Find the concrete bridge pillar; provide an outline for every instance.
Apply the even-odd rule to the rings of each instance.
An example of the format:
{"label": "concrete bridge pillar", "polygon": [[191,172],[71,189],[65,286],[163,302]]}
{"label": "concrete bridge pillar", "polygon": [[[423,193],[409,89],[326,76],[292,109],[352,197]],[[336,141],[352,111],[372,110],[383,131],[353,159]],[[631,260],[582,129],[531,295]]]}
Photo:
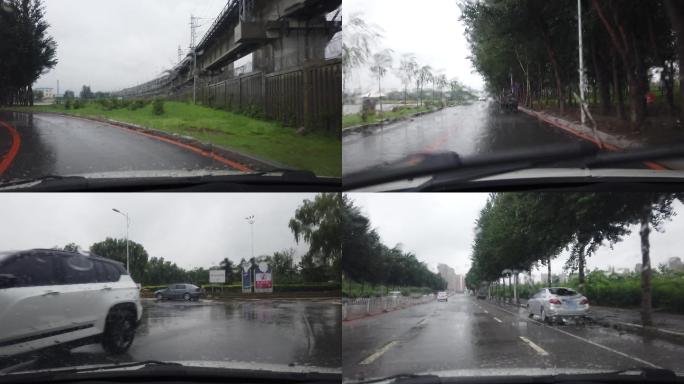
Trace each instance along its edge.
{"label": "concrete bridge pillar", "polygon": [[323,16],[312,20],[283,22],[271,24],[267,32],[269,39],[268,43],[256,50],[253,54],[254,69],[269,73],[304,65],[308,61],[325,59],[326,48],[337,31],[334,26],[327,22]]}

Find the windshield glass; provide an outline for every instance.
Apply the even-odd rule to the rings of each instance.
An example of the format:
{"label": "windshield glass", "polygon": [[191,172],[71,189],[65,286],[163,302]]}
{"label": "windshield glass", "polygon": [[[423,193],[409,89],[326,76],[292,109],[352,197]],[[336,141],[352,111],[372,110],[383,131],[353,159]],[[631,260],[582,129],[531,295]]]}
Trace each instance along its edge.
{"label": "windshield glass", "polygon": [[[570,147],[582,143],[598,146],[604,151],[618,151],[640,148],[658,149],[673,144],[680,145],[684,136],[681,126],[684,99],[680,98],[680,70],[684,55],[680,39],[684,26],[675,15],[673,1],[580,1],[581,28],[578,28],[578,4],[576,0],[547,1],[535,0],[438,0],[419,7],[411,0],[345,1],[344,45],[343,169],[345,175],[376,171],[389,165],[407,169],[421,164],[418,154],[455,153],[463,157],[487,157],[495,159],[497,154],[511,152],[533,154],[544,148]],[[612,165],[610,169],[655,170],[683,170],[680,159],[657,159]],[[560,155],[545,168],[582,168],[583,162],[561,163]],[[412,19],[411,28],[406,28],[405,18]]]}
{"label": "windshield glass", "polygon": [[[82,176],[93,178],[179,177],[188,174],[245,174],[287,169],[310,171],[320,176],[337,177],[341,176],[341,1],[291,1],[255,2],[248,0],[179,0],[171,8],[165,0],[152,0],[141,6],[138,1],[99,2],[68,0],[63,2],[5,0],[0,3],[0,186],[10,181],[32,180],[49,176]],[[287,26],[266,38],[269,24]],[[79,9],[77,19],[64,9]]]}
{"label": "windshield glass", "polygon": [[0,375],[30,371],[154,361],[181,363],[185,366],[284,372],[341,373],[341,335],[339,221],[340,194],[177,194],[125,195],[0,195],[3,217],[0,221],[0,232],[14,235],[0,237],[0,249],[19,250],[0,253]]}
{"label": "windshield glass", "polygon": [[[498,375],[552,375],[562,373],[611,372],[636,368],[664,368],[684,375],[684,313],[681,304],[684,299],[684,266],[680,255],[684,205],[677,194],[601,193],[576,193],[418,194],[348,193],[343,200],[343,338],[342,349],[343,373],[345,381],[360,381],[399,375],[477,376]],[[404,296],[392,297],[393,290],[403,291]]]}

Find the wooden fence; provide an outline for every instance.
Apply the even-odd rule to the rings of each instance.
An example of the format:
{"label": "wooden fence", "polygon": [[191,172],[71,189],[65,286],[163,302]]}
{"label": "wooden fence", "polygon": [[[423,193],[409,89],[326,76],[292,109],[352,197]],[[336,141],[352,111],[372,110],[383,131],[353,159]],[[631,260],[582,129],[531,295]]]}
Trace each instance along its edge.
{"label": "wooden fence", "polygon": [[200,103],[212,107],[261,116],[278,121],[285,125],[298,128],[303,127],[310,131],[338,135],[341,131],[342,108],[341,101],[342,93],[341,60],[336,59],[265,75],[261,72],[254,72],[214,84],[198,86],[197,96]]}

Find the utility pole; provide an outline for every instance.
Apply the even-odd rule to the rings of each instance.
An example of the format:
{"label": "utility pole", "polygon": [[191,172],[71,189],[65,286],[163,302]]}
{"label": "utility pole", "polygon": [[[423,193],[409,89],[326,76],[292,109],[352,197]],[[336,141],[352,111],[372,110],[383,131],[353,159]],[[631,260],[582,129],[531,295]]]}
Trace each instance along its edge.
{"label": "utility pole", "polygon": [[197,22],[198,18],[194,17],[194,15],[191,15],[191,42],[190,49],[193,55],[193,104],[196,104],[196,96],[197,74],[197,62],[196,41],[196,30],[198,27]]}
{"label": "utility pole", "polygon": [[582,22],[582,13],[581,0],[577,0],[578,8],[578,24],[579,46],[579,75],[580,97],[581,123],[584,127],[586,119],[584,108],[583,108],[585,100],[585,88],[584,70],[583,59],[583,45]]}

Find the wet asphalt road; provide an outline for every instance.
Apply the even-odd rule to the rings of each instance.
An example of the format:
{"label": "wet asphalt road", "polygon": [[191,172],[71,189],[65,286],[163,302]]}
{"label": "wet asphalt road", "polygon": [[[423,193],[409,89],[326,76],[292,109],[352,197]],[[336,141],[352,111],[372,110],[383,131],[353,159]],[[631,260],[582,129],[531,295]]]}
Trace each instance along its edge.
{"label": "wet asphalt road", "polygon": [[[591,324],[572,324],[548,326],[540,323],[538,317],[528,320],[526,311],[522,308],[515,314],[513,307],[503,307],[472,297],[459,295],[450,297],[448,302],[424,304],[376,316],[343,323],[343,344],[342,353],[344,378],[352,380],[382,377],[396,374],[423,373],[445,370],[499,368],[519,368],[624,369],[645,366],[645,362],[684,373],[684,346],[657,339],[652,339]],[[520,337],[525,338],[541,349],[537,350]]]}
{"label": "wet asphalt road", "polygon": [[341,344],[341,309],[339,303],[330,302],[270,300],[222,302],[204,300],[197,302],[171,301],[158,302],[153,299],[143,299],[143,316],[134,341],[128,352],[120,356],[107,355],[99,344],[86,345],[61,354],[56,358],[48,358],[37,362],[32,368],[44,368],[152,360],[171,361],[224,361],[337,368],[341,366],[340,352]]}
{"label": "wet asphalt road", "polygon": [[501,113],[495,103],[485,102],[477,102],[471,105],[451,107],[441,111],[389,125],[371,132],[362,132],[345,135],[343,139],[343,167],[345,175],[400,160],[417,153],[453,151],[463,156],[496,152],[506,150],[532,148],[544,145],[554,145],[575,143],[582,140],[575,136],[545,124],[521,112],[515,113]]}
{"label": "wet asphalt road", "polygon": [[[49,114],[34,114],[1,112],[0,119],[13,127],[20,138],[18,152],[4,173],[0,172],[0,178],[9,179],[30,179],[50,175],[65,176],[108,172],[230,169],[227,165],[178,146],[107,124]],[[11,150],[13,140],[7,127],[0,126],[0,160]]]}

